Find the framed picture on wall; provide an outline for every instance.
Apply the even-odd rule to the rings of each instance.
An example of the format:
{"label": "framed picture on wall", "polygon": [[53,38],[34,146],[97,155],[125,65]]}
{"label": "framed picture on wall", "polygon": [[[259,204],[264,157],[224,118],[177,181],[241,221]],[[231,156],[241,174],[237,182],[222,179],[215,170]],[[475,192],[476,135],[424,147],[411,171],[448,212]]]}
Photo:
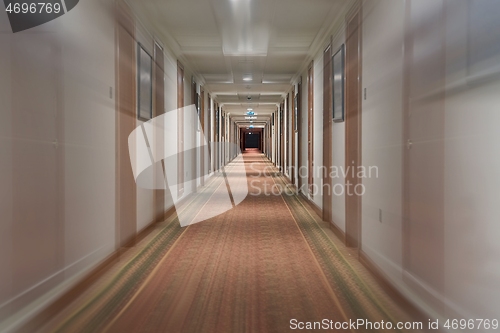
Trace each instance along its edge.
{"label": "framed picture on wall", "polygon": [[345,86],[344,88],[345,80],[345,46],[346,45],[342,44],[338,51],[333,55],[332,62],[332,92],[333,100],[332,98],[333,122],[344,122],[344,96]]}
{"label": "framed picture on wall", "polygon": [[146,51],[140,43],[138,43],[137,50],[137,95],[138,119],[146,121],[152,119],[152,97],[153,99],[152,90],[152,58],[150,54]]}

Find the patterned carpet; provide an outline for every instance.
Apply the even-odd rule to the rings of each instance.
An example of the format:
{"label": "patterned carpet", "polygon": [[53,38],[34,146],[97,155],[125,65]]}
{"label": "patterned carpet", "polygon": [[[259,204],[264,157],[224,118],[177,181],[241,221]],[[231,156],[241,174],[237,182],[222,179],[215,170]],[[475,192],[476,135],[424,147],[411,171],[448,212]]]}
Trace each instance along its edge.
{"label": "patterned carpet", "polygon": [[[181,228],[175,216],[164,222],[159,229],[138,245],[119,266],[106,274],[92,289],[40,330],[45,332],[291,332],[291,320],[295,319],[299,322],[317,322],[327,319],[336,322],[346,322],[360,318],[374,322],[389,322],[408,321],[409,317],[400,310],[365,271],[348,259],[321,226],[318,218],[305,207],[301,200],[293,193],[278,195],[276,189],[286,187],[286,182],[262,154],[249,153],[231,163],[226,169],[226,173],[247,169],[239,175],[247,179],[249,195],[233,209],[202,222]],[[204,190],[187,203],[179,214],[197,215],[201,202],[207,202],[202,192],[223,186],[225,177],[221,174],[209,181]],[[340,331],[365,332],[381,332],[385,330],[362,328],[355,330],[351,327]],[[209,205],[218,205],[213,199]]]}

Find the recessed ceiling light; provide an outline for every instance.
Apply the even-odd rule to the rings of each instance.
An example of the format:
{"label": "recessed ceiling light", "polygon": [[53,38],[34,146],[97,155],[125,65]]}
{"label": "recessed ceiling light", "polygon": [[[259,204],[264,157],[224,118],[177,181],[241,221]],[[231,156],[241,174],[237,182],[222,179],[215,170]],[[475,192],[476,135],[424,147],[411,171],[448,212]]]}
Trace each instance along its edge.
{"label": "recessed ceiling light", "polygon": [[252,78],[250,77],[245,77],[244,76],[243,81],[252,81]]}
{"label": "recessed ceiling light", "polygon": [[247,111],[253,111],[253,109],[251,108],[247,108]]}

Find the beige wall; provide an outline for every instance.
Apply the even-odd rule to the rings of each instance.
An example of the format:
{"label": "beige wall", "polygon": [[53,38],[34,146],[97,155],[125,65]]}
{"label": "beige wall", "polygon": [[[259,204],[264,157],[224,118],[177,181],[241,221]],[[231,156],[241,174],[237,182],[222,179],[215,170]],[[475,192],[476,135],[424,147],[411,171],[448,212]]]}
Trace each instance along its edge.
{"label": "beige wall", "polygon": [[[499,307],[500,291],[495,285],[500,276],[499,261],[500,247],[494,239],[500,231],[497,221],[500,214],[496,201],[500,178],[499,174],[500,160],[496,153],[500,139],[497,127],[500,115],[497,111],[500,102],[498,74],[500,62],[498,52],[494,57],[476,65],[483,66],[483,71],[474,67],[472,73],[467,72],[467,0],[419,2],[419,10],[412,13],[414,19],[425,19],[426,7],[435,8],[446,4],[448,9],[445,34],[442,38],[446,56],[445,78],[446,94],[442,102],[444,106],[444,152],[444,178],[444,290],[434,296],[445,306],[440,310],[422,296],[424,288],[433,288],[415,276],[410,278],[422,284],[422,289],[408,283],[403,274],[408,275],[403,264],[403,156],[404,147],[403,126],[404,38],[406,1],[388,0],[363,1],[362,44],[362,89],[366,88],[367,98],[362,100],[362,162],[365,167],[378,167],[378,177],[362,179],[367,191],[362,199],[362,250],[400,291],[431,316],[466,318],[495,318]],[[318,50],[314,56],[315,68],[314,97],[315,165],[322,165],[322,121],[323,91],[322,50]],[[333,123],[333,166],[345,166],[345,134],[344,123]],[[307,165],[307,69],[303,69],[302,115],[299,127],[303,134],[301,143],[303,165]],[[334,195],[332,199],[333,221],[341,230],[345,230],[345,197]],[[342,23],[331,30],[333,53],[345,40]],[[434,51],[431,45],[419,45],[430,54]],[[313,201],[321,207],[321,197],[317,196]],[[344,179],[333,179],[333,184],[343,183]],[[315,179],[316,185],[321,185],[321,179]],[[302,177],[302,182],[307,185],[307,177]],[[433,184],[418,184],[422,186],[433,186]]]}
{"label": "beige wall", "polygon": [[[500,89],[500,53],[498,52],[471,67],[469,74],[466,69],[467,55],[463,41],[467,39],[467,1],[458,0],[450,11],[455,19],[447,21],[446,29],[446,84],[448,88],[445,104],[445,147],[444,158],[446,174],[444,183],[445,199],[445,296],[450,304],[449,314],[457,313],[472,318],[482,316],[486,318],[498,317],[498,310],[500,306],[500,291],[496,283],[500,278],[500,244],[496,239],[500,233],[498,195],[498,189],[500,185],[500,157],[497,152],[500,140],[499,121]],[[499,31],[500,27],[499,21],[494,19],[488,30]],[[490,19],[499,8],[498,3],[489,1],[490,6],[495,3],[494,9],[490,9]],[[488,45],[498,50],[498,42]],[[483,31],[483,38],[489,35],[488,31]]]}
{"label": "beige wall", "polygon": [[[404,17],[405,9],[404,2],[389,0],[365,2],[363,9],[363,36],[362,55],[363,59],[362,86],[366,91],[366,97],[362,102],[362,162],[365,167],[374,166],[379,169],[379,177],[363,179],[366,191],[362,199],[362,248],[390,277],[401,278],[402,256],[402,207],[403,203],[402,178],[403,157],[402,153],[403,139],[403,102],[402,97],[403,75],[403,55]],[[382,222],[379,221],[379,208],[382,213]]]}
{"label": "beige wall", "polygon": [[[137,211],[136,224],[137,231],[140,231],[145,228],[153,222],[155,218],[154,211],[154,190],[143,188],[137,185],[136,189]],[[136,24],[135,37],[137,42],[154,58],[154,38],[140,20],[136,20]],[[144,123],[142,120],[136,119],[136,126],[139,126]]]}
{"label": "beige wall", "polygon": [[[67,14],[56,20],[25,32],[11,34],[5,12],[0,13],[0,38],[0,97],[2,101],[0,112],[0,208],[2,212],[0,223],[0,331],[11,329],[36,312],[67,289],[115,250],[115,25],[112,1],[90,0],[82,2]],[[174,111],[177,107],[177,58],[165,47],[165,111]],[[137,232],[154,221],[153,191],[137,187]],[[137,38],[153,55],[154,31],[138,23],[136,32]],[[167,124],[166,149],[177,148],[177,124]],[[191,71],[186,67],[185,105],[191,104]],[[164,206],[169,209],[178,198],[167,193]],[[191,129],[186,132],[186,140],[195,140],[195,130]],[[194,189],[194,181],[186,185],[185,196]],[[185,163],[187,167],[195,162],[192,156],[187,156]],[[186,123],[193,123],[195,119],[186,119]]]}
{"label": "beige wall", "polygon": [[0,28],[8,33],[2,34],[2,50],[0,55],[2,107],[1,170],[0,200],[2,205],[0,262],[1,266],[0,313],[1,329],[13,323],[5,319],[36,299],[48,300],[44,293],[64,284],[90,268],[114,250],[114,196],[115,148],[114,127],[114,96],[110,96],[110,87],[114,91],[114,25],[110,2],[86,1],[59,19],[24,32],[11,34],[4,11],[0,17]]}
{"label": "beige wall", "polygon": [[313,170],[314,177],[313,180],[315,193],[313,197],[313,202],[321,209],[323,205],[321,191],[323,180],[319,173],[318,169],[323,165],[323,79],[323,49],[314,57],[314,98],[313,107],[314,113],[313,128],[314,148],[313,146],[314,154],[313,159],[314,163]]}
{"label": "beige wall", "polygon": [[[0,124],[0,159],[0,209],[1,213],[0,222],[0,282],[0,305],[12,296],[12,292],[11,288],[12,284],[12,239],[11,235],[12,231],[13,216],[12,179],[12,113],[11,84],[10,80],[11,76],[11,42],[10,27],[8,21],[6,11],[0,11],[0,45],[3,45],[0,49],[0,101],[0,116],[2,120]],[[0,309],[0,319],[5,310]]]}
{"label": "beige wall", "polygon": [[[367,191],[363,198],[362,249],[376,264],[404,293],[429,313],[446,318],[495,318],[499,307],[500,291],[494,282],[500,277],[499,262],[500,247],[494,238],[500,231],[497,221],[500,213],[494,199],[500,182],[498,170],[500,163],[497,152],[500,135],[496,125],[500,119],[497,110],[500,103],[498,78],[476,76],[467,70],[467,20],[468,10],[466,1],[419,3],[419,11],[411,12],[415,20],[425,21],[427,8],[437,8],[446,4],[445,32],[440,41],[444,46],[446,58],[444,96],[440,101],[444,108],[444,152],[438,159],[444,158],[444,288],[442,292],[432,292],[434,297],[444,305],[443,309],[433,308],[422,295],[423,289],[432,290],[433,286],[409,272],[404,273],[422,286],[414,287],[403,279],[402,245],[403,221],[402,213],[403,179],[403,87],[404,3],[398,0],[365,1],[363,9],[363,87],[367,89],[367,99],[363,101],[363,164],[379,166],[379,179],[364,179]],[[433,45],[419,45],[433,58]],[[499,68],[484,67],[489,75]],[[435,184],[425,183],[418,186],[431,187]],[[415,63],[415,71],[424,64]],[[382,212],[382,222],[379,221],[379,208]],[[426,160],[424,164],[432,164],[433,160]],[[434,140],[430,137],[418,140]],[[483,65],[489,64],[491,57]],[[498,52],[495,56],[498,63]]]}

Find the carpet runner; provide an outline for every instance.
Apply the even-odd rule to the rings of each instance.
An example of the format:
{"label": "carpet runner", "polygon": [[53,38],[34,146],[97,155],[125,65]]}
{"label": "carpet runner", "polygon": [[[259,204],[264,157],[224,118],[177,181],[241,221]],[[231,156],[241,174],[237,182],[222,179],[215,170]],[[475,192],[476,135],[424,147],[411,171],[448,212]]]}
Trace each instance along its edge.
{"label": "carpet runner", "polygon": [[[224,171],[247,181],[249,194],[238,206],[207,220],[181,228],[175,215],[166,221],[162,229],[113,274],[104,278],[95,291],[79,300],[43,329],[48,332],[269,332],[289,332],[294,319],[298,322],[321,322],[324,318],[337,323],[361,318],[373,322],[391,322],[395,326],[397,322],[411,320],[368,275],[359,273],[319,225],[319,221],[293,192],[276,195],[276,189],[286,189],[287,182],[261,153],[248,153],[232,162]],[[215,192],[226,184],[222,173],[217,175],[178,213],[196,216],[203,210],[217,209],[217,199],[208,199],[202,193]],[[325,331],[384,332],[380,329],[329,329]],[[396,329],[386,331],[403,332]]]}

